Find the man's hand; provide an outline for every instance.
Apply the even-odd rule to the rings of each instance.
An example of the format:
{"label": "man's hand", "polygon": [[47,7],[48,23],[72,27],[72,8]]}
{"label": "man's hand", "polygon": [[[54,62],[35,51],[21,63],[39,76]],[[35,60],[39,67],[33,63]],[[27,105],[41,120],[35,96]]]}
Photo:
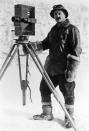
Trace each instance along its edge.
{"label": "man's hand", "polygon": [[24,54],[29,54],[29,52],[26,46],[24,44],[22,47]]}
{"label": "man's hand", "polygon": [[[37,52],[39,52],[43,50],[42,42],[38,41],[34,42],[30,42],[30,40],[27,45],[28,47],[28,48],[32,49]],[[23,45],[23,52],[26,54],[30,53],[29,52],[25,45]],[[24,41],[24,43],[25,43],[25,42]]]}
{"label": "man's hand", "polygon": [[75,80],[76,76],[76,71],[72,71],[68,70],[70,71],[66,70],[65,73],[65,77],[67,82],[73,82]]}
{"label": "man's hand", "polygon": [[[35,48],[35,42],[30,42],[30,40],[27,44],[28,48],[31,49],[33,48],[35,51],[36,46]],[[26,46],[26,45],[23,44],[23,50],[24,54],[29,54],[29,52]],[[24,43],[25,43],[25,42],[24,41]]]}
{"label": "man's hand", "polygon": [[68,59],[67,63],[67,67],[65,73],[65,77],[68,82],[73,82],[75,79],[77,74],[77,70],[79,63],[79,61],[71,59]]}

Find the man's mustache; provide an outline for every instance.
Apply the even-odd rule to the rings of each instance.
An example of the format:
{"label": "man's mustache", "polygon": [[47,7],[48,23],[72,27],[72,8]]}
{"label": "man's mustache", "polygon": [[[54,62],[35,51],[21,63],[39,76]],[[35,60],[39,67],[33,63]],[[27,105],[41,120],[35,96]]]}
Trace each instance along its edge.
{"label": "man's mustache", "polygon": [[56,17],[56,20],[62,19],[60,17]]}

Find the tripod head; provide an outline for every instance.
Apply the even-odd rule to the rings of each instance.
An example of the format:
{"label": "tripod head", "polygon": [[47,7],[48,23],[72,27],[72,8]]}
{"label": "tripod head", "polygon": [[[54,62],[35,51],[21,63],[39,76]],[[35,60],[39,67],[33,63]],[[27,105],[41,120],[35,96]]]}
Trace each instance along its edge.
{"label": "tripod head", "polygon": [[19,36],[17,40],[16,38],[16,43],[19,44],[25,45],[23,44],[28,43],[28,36],[21,35],[23,36]]}

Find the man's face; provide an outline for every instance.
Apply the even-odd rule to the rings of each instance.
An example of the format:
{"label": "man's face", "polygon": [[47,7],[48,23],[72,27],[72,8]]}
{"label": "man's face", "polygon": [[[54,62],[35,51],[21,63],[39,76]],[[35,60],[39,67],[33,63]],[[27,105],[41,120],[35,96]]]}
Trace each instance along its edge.
{"label": "man's face", "polygon": [[61,10],[56,10],[54,13],[54,18],[58,24],[58,22],[61,22],[65,21],[66,18],[64,12]]}

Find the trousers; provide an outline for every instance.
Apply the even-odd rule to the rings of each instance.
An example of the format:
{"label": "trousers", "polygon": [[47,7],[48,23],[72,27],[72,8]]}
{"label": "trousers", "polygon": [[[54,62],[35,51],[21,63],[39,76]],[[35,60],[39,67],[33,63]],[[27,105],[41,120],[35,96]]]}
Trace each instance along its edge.
{"label": "trousers", "polygon": [[[61,92],[62,92],[65,102],[65,104],[72,105],[74,104],[74,95],[75,81],[71,82],[67,82],[65,78],[65,75],[63,74],[59,74],[61,75],[49,76],[55,87],[55,89],[58,85]],[[52,93],[44,79],[42,78],[40,85],[40,89],[41,97],[43,104],[45,102],[50,103],[51,101],[51,95]]]}

